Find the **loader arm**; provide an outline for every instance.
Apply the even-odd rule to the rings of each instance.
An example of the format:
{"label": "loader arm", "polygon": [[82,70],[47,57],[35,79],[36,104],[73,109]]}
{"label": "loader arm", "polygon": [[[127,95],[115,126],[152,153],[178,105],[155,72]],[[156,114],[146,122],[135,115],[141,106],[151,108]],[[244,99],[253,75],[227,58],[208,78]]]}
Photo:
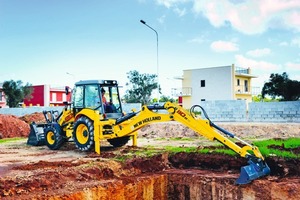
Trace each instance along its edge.
{"label": "loader arm", "polygon": [[[270,170],[268,166],[264,161],[264,158],[257,147],[250,144],[237,137],[233,134],[219,127],[209,120],[209,118],[205,119],[198,119],[193,116],[193,114],[188,112],[180,106],[167,101],[163,106],[153,105],[155,106],[143,106],[140,112],[132,113],[131,116],[124,120],[121,119],[116,121],[117,125],[114,132],[118,137],[122,137],[133,133],[145,126],[149,124],[163,122],[172,121],[176,121],[188,127],[196,132],[200,135],[212,141],[216,140],[234,151],[242,157],[244,157],[248,159],[249,166],[242,167],[241,175],[237,181],[238,184],[244,184],[249,182],[259,177],[270,174]],[[231,138],[234,138],[244,145],[244,146],[237,145]],[[167,111],[167,113],[159,113],[154,111],[163,110]],[[203,111],[206,115],[204,108]]]}

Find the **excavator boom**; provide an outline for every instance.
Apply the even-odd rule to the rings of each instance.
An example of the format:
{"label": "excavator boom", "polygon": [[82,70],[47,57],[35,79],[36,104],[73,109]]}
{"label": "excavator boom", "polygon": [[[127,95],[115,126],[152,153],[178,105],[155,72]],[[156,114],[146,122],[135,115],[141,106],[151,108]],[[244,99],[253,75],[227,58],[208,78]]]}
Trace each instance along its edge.
{"label": "excavator boom", "polygon": [[[207,119],[198,119],[194,117],[192,113],[189,113],[179,105],[168,102],[161,106],[157,105],[151,106],[143,106],[141,111],[137,113],[131,113],[130,118],[127,116],[126,120],[119,119],[116,125],[123,128],[120,128],[114,132],[120,137],[127,135],[134,132],[148,124],[161,122],[172,121],[176,121],[188,127],[196,132],[200,135],[210,140],[216,140],[234,151],[242,157],[245,157],[248,161],[249,165],[242,167],[240,176],[235,183],[240,184],[244,184],[248,183],[257,178],[270,174],[270,169],[265,161],[264,163],[264,158],[257,147],[250,144],[237,137],[233,134],[223,129],[212,122],[208,117],[205,111],[201,106],[196,105],[201,108],[203,112]],[[157,111],[166,109],[167,113],[161,113]],[[232,139],[240,141],[238,146]],[[124,122],[126,125],[122,126]],[[242,144],[243,146],[239,145]]]}

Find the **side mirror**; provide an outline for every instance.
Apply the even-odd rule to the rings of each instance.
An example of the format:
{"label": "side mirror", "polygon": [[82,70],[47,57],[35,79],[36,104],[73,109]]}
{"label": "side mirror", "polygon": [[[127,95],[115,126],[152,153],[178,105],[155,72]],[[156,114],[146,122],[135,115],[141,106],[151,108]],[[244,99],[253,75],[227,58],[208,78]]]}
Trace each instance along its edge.
{"label": "side mirror", "polygon": [[70,92],[70,90],[69,86],[65,86],[65,92],[67,96]]}

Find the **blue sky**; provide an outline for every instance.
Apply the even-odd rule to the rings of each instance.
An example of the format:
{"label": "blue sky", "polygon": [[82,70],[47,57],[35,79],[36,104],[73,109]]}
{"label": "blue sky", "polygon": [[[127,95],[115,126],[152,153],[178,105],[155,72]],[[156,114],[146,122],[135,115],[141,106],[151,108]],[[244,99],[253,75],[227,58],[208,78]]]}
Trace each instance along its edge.
{"label": "blue sky", "polygon": [[[183,70],[190,69],[222,66],[234,64],[239,67],[251,67],[252,73],[258,76],[253,82],[253,86],[262,87],[264,82],[268,80],[271,73],[278,73],[287,72],[290,78],[300,81],[300,0],[144,0],[15,0],[0,0],[0,82],[12,79],[30,83],[34,85],[41,84],[49,84],[56,86],[73,85],[76,81],[84,79],[117,79],[123,87],[127,81],[127,73],[133,69],[143,73],[155,74],[159,71],[159,80],[165,95],[170,95],[171,87],[180,87],[180,82],[172,77],[183,75]],[[157,62],[156,33],[140,22],[141,18],[158,32],[158,71]]]}

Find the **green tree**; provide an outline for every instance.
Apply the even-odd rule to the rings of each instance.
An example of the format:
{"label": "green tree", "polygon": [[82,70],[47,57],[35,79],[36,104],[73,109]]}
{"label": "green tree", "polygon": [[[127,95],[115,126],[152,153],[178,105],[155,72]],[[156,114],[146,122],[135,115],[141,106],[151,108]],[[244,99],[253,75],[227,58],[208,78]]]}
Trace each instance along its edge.
{"label": "green tree", "polygon": [[271,96],[273,100],[274,99],[279,96],[279,100],[284,101],[294,101],[299,100],[300,96],[300,82],[295,80],[290,80],[287,73],[285,71],[282,75],[275,73],[277,74],[272,73],[268,82],[265,83],[262,90],[262,96],[263,98],[267,95]]}
{"label": "green tree", "polygon": [[252,99],[253,102],[277,102],[280,100],[276,99],[272,99],[265,97],[263,99],[261,94],[256,95],[258,96],[253,96]]}
{"label": "green tree", "polygon": [[164,95],[163,94],[160,98],[160,102],[166,102],[170,101],[171,102],[175,102],[175,100],[174,99]]}
{"label": "green tree", "polygon": [[33,88],[31,84],[27,83],[24,87],[22,81],[18,80],[19,81],[9,80],[11,81],[6,81],[4,82],[2,87],[3,91],[5,94],[7,103],[9,107],[18,107],[20,102],[24,101],[24,99],[26,99],[30,100],[32,97]]}
{"label": "green tree", "polygon": [[[147,73],[141,74],[135,70],[134,70],[127,73],[127,78],[129,79],[129,83],[126,83],[126,86],[129,87],[124,96],[124,100],[128,103],[141,103],[142,105],[149,104],[151,101],[151,97],[152,91],[158,88],[159,87],[157,81],[156,83],[156,79],[157,75],[153,74],[145,74]],[[159,91],[160,93],[160,88]]]}

